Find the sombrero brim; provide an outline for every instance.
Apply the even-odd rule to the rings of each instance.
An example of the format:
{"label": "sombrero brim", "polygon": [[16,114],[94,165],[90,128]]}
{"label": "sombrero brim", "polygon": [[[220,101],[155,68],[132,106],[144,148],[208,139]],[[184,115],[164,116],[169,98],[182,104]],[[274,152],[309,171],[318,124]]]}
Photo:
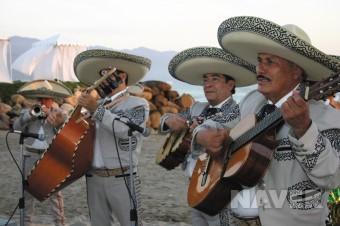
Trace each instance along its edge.
{"label": "sombrero brim", "polygon": [[63,84],[59,82],[51,80],[34,80],[36,81],[29,82],[20,87],[17,93],[29,98],[64,98],[72,95],[72,91]]}
{"label": "sombrero brim", "polygon": [[81,82],[87,85],[92,85],[101,77],[100,72],[102,69],[113,68],[126,72],[128,75],[128,85],[132,85],[135,84],[143,78],[150,69],[151,63],[149,59],[143,57],[115,51],[107,50],[94,49],[85,51],[77,55],[74,61],[74,70],[77,77]]}
{"label": "sombrero brim", "polygon": [[255,66],[252,65],[237,57],[218,48],[212,47],[198,47],[185,50],[179,53],[170,61],[168,69],[170,74],[175,78],[181,81],[194,85],[203,85],[203,75],[209,73],[219,73],[227,75],[234,78],[236,87],[248,86],[256,83]]}
{"label": "sombrero brim", "polygon": [[260,18],[243,16],[245,17],[234,17],[226,20],[218,27],[218,40],[222,48],[251,63],[256,65],[257,61],[258,53],[267,53],[279,56],[297,64],[304,70],[309,80],[318,81],[329,76],[340,69],[333,58],[320,51],[310,44],[306,42],[287,30],[276,24]]}

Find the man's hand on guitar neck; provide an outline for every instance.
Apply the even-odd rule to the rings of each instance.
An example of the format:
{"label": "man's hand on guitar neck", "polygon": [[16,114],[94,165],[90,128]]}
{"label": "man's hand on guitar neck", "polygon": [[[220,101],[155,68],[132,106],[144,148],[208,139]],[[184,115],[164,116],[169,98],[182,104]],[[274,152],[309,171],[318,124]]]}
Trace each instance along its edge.
{"label": "man's hand on guitar neck", "polygon": [[216,158],[220,157],[223,153],[222,148],[223,150],[223,145],[225,142],[229,137],[229,131],[228,131],[224,129],[214,129],[210,128],[198,132],[196,136],[196,142],[201,145],[205,148],[208,154],[214,158]]}
{"label": "man's hand on guitar neck", "polygon": [[91,113],[95,112],[98,106],[97,99],[93,94],[89,94],[85,92],[84,92],[79,96],[78,100],[78,104],[83,107],[85,108]]}
{"label": "man's hand on guitar neck", "polygon": [[284,119],[292,128],[296,137],[299,138],[303,136],[310,126],[312,121],[311,121],[309,113],[309,106],[307,102],[297,93],[299,92],[294,92],[293,95],[288,98],[286,102],[282,105],[281,109],[282,115]]}

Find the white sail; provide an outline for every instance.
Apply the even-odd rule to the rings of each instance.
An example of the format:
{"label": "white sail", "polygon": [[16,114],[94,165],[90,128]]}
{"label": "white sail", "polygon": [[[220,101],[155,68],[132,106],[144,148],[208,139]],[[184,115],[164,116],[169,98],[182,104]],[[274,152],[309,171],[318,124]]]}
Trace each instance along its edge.
{"label": "white sail", "polygon": [[12,83],[11,73],[9,61],[10,53],[10,43],[8,39],[0,39],[0,82]]}

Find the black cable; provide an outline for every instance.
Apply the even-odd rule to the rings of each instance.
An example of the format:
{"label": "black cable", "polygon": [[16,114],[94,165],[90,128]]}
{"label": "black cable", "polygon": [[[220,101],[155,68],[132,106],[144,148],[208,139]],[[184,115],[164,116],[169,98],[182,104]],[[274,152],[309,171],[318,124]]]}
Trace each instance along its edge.
{"label": "black cable", "polygon": [[[121,160],[117,143],[115,132],[114,126],[115,120],[113,120],[112,127],[113,131],[113,135],[116,149],[117,155],[119,161],[120,167],[122,172],[124,172]],[[126,177],[122,177],[124,178],[125,185],[127,189],[129,196],[132,201],[134,209],[137,211],[137,205],[136,201],[132,195],[131,189],[128,185]],[[136,225],[138,225],[138,214],[136,214]],[[135,182],[134,180],[133,183]]]}
{"label": "black cable", "polygon": [[10,216],[5,225],[6,226],[8,226],[9,222],[10,222],[14,215],[14,214],[18,208],[19,207],[19,203],[18,203],[15,208],[12,212],[11,216]]}
{"label": "black cable", "polygon": [[[122,173],[123,171],[124,173],[123,168],[120,156],[118,147],[115,133],[114,128],[114,126],[115,120],[114,120],[112,125],[113,129],[113,133],[115,144],[117,155],[119,162]],[[123,177],[125,182],[126,187],[128,191],[129,195],[131,199],[132,200],[133,200],[134,207],[136,208],[136,202],[133,198],[130,188],[128,185],[126,178],[127,177]]]}
{"label": "black cable", "polygon": [[8,135],[12,132],[8,131],[6,134],[6,145],[11,156],[21,175],[22,178],[24,178],[24,175],[14,156],[13,155],[8,143]]}
{"label": "black cable", "polygon": [[[12,158],[20,173],[22,178],[22,182],[24,179],[24,175],[13,154],[9,146],[8,141],[8,135],[12,132],[8,131],[6,134],[5,142],[8,150]],[[12,212],[10,216],[5,225],[6,226],[8,225],[10,221],[13,217],[15,213],[19,206],[20,202],[19,201],[15,208]]]}

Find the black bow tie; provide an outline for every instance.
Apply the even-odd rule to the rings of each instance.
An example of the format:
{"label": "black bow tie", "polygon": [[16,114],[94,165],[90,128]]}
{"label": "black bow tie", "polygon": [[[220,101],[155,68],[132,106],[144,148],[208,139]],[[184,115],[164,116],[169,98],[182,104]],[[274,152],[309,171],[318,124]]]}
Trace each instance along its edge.
{"label": "black bow tie", "polygon": [[216,108],[212,107],[213,108],[208,108],[206,112],[206,115],[204,116],[208,117],[212,116],[216,114],[221,111],[220,108]]}
{"label": "black bow tie", "polygon": [[275,109],[277,109],[275,105],[271,104],[267,104],[263,106],[257,114],[258,119],[261,120],[271,113],[274,112]]}

